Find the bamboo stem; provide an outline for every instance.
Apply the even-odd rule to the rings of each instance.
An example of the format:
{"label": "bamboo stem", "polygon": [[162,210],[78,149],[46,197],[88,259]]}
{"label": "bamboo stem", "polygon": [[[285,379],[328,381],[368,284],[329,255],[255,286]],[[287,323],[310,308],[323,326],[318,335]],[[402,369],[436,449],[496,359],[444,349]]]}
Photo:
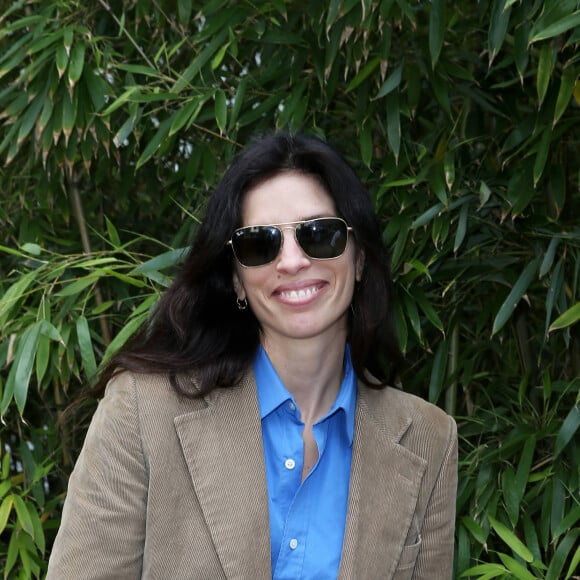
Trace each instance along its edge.
{"label": "bamboo stem", "polygon": [[[92,256],[92,251],[82,203],[76,179],[71,175],[68,188],[70,193],[74,213],[78,224],[84,253],[88,256]],[[111,343],[111,334],[105,316],[101,314],[99,317],[99,322],[102,336],[105,346]],[[94,288],[95,299],[97,306],[103,305],[103,298],[101,290],[97,281]]]}

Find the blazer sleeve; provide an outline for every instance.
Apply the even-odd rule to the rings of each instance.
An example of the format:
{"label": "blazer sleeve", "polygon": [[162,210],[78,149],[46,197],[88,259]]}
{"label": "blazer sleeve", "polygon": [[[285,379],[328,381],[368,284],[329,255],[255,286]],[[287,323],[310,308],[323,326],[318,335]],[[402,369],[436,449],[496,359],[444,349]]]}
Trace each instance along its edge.
{"label": "blazer sleeve", "polygon": [[60,526],[49,561],[47,580],[87,580],[99,578],[121,578],[128,580],[141,577],[145,532],[145,521],[147,501],[147,468],[140,435],[137,394],[134,375],[123,373],[116,376],[109,384],[92,420],[80,455],[70,478]]}
{"label": "blazer sleeve", "polygon": [[453,564],[455,517],[456,506],[458,453],[457,432],[456,422],[448,416],[448,435],[445,447],[442,454],[442,459],[432,492],[427,504],[421,534],[422,540],[413,575],[413,580],[451,579],[453,575]]}

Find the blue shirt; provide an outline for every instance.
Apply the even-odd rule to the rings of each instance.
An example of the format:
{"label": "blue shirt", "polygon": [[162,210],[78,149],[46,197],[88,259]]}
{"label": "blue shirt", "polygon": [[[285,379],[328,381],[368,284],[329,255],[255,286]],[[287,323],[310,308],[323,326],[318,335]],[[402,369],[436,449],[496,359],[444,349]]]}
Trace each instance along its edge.
{"label": "blue shirt", "polygon": [[319,460],[302,483],[301,478],[304,456],[302,434],[304,426],[300,419],[300,412],[294,399],[282,382],[263,348],[259,348],[254,365],[261,420],[269,501],[272,570],[274,580],[293,579],[335,579],[338,575],[346,520],[354,428],[357,384],[347,345],[344,362],[344,377],[337,397],[330,411],[313,426],[313,433],[318,449]]}

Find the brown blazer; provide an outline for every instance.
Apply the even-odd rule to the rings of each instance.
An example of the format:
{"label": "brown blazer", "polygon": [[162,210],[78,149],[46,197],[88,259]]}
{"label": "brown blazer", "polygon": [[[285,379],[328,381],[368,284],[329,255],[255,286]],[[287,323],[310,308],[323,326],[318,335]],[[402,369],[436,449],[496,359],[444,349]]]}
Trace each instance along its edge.
{"label": "brown blazer", "polygon": [[[268,503],[259,413],[254,377],[250,372],[237,388],[215,390],[203,399],[191,400],[178,396],[163,376],[122,373],[110,383],[94,417],[70,481],[61,526],[52,551],[47,578],[51,580],[126,579],[271,579],[270,557]],[[450,579],[452,574],[457,458],[456,426],[453,420],[436,407],[393,388],[375,392],[360,383],[357,402],[348,511],[339,579]]]}

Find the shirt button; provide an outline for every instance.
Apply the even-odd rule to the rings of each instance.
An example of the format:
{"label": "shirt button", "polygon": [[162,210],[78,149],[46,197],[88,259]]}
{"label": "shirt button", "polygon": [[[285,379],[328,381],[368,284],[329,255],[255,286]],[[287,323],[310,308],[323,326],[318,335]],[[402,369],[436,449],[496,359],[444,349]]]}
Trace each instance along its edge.
{"label": "shirt button", "polygon": [[291,401],[288,405],[290,410],[294,411],[295,409],[296,408],[294,403],[292,402]]}
{"label": "shirt button", "polygon": [[289,545],[290,549],[294,550],[297,548],[298,544],[298,540],[294,538],[290,540]]}
{"label": "shirt button", "polygon": [[285,460],[285,467],[289,470],[291,470],[295,468],[295,460],[294,460],[290,458]]}

